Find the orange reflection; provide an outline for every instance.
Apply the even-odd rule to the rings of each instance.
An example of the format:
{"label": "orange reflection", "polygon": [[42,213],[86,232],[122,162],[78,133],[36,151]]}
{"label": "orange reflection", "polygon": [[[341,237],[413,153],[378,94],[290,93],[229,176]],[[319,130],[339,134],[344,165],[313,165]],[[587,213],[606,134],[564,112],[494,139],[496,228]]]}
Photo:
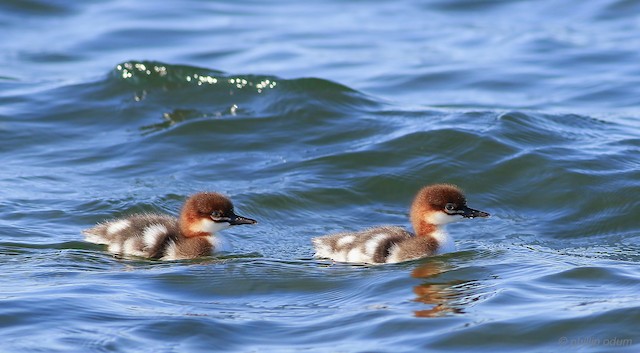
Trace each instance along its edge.
{"label": "orange reflection", "polygon": [[414,301],[426,304],[431,307],[428,309],[414,311],[415,317],[434,317],[445,316],[449,314],[465,313],[458,302],[457,306],[454,300],[462,296],[461,290],[457,286],[465,281],[445,282],[440,282],[434,283],[434,280],[440,275],[452,269],[452,267],[443,262],[437,261],[429,261],[421,264],[411,272],[411,277],[429,280],[424,283],[414,287],[413,290],[417,297]]}

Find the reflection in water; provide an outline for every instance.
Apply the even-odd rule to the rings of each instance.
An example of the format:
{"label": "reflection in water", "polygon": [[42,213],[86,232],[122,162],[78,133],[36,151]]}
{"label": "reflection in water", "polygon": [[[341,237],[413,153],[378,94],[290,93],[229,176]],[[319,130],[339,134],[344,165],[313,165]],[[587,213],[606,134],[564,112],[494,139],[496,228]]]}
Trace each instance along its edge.
{"label": "reflection in water", "polygon": [[413,290],[417,297],[414,301],[429,305],[430,309],[418,310],[414,311],[415,317],[433,317],[444,316],[450,314],[457,314],[464,313],[463,307],[464,301],[459,299],[469,297],[464,293],[469,287],[461,285],[469,281],[458,280],[446,282],[436,282],[439,276],[453,269],[451,265],[444,262],[436,261],[429,261],[421,264],[411,272],[412,277],[426,279],[425,283],[415,286]]}

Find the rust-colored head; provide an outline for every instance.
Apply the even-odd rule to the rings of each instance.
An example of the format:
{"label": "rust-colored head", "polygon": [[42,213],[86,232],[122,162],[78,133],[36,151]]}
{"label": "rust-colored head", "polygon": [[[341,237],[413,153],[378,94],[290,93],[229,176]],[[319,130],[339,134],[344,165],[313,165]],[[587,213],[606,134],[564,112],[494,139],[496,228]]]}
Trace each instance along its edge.
{"label": "rust-colored head", "polygon": [[466,199],[461,189],[454,185],[450,184],[436,184],[423,187],[416,196],[411,207],[411,220],[417,235],[423,235],[431,233],[439,225],[443,225],[461,220],[465,218],[484,217],[489,217],[488,213],[467,207]]}
{"label": "rust-colored head", "polygon": [[186,200],[180,216],[180,227],[183,234],[188,237],[201,236],[209,236],[215,234],[216,232],[234,225],[251,224],[258,223],[255,220],[234,214],[234,208],[232,202],[225,196],[221,194],[213,192],[202,192],[193,195]]}

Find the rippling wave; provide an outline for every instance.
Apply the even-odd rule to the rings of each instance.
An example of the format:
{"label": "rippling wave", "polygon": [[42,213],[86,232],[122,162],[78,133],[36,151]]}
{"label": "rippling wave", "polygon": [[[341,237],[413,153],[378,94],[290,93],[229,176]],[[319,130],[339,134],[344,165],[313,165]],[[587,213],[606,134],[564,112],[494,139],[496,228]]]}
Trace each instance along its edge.
{"label": "rippling wave", "polygon": [[[444,351],[633,351],[637,347],[639,260],[637,209],[640,205],[640,143],[634,3],[614,0],[561,4],[551,1],[448,1],[388,3],[330,1],[318,4],[186,1],[145,7],[124,2],[51,4],[37,0],[0,4],[0,28],[7,32],[0,71],[0,254],[5,282],[0,313],[4,348],[13,351],[167,351],[283,352]],[[101,220],[145,211],[176,213],[187,195],[204,189],[227,193],[241,213],[259,220],[257,227],[224,231],[234,250],[195,260],[172,262],[113,257],[101,246],[84,242],[79,231]],[[434,182],[454,182],[466,191],[469,203],[492,213],[492,218],[452,224],[449,228],[459,251],[413,262],[380,266],[333,263],[312,258],[311,237],[384,224],[409,226],[407,211],[416,189]]]}

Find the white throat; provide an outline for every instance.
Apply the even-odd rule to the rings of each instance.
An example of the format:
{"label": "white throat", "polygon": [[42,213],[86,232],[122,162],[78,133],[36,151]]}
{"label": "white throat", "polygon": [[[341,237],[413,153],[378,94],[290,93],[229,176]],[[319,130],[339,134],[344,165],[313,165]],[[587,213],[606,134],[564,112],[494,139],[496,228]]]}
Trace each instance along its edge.
{"label": "white throat", "polygon": [[203,232],[208,233],[212,235],[216,235],[216,233],[220,231],[230,227],[230,223],[226,222],[222,222],[218,223],[206,218],[203,218],[198,222],[194,224],[190,227],[190,230],[196,232]]}
{"label": "white throat", "polygon": [[464,218],[463,216],[458,214],[450,215],[443,212],[433,212],[435,213],[428,214],[423,218],[428,224],[439,225],[445,225],[451,223],[457,222],[463,220]]}
{"label": "white throat", "polygon": [[438,243],[438,248],[436,252],[438,254],[442,254],[456,251],[455,243],[452,237],[443,229],[438,229],[430,234]]}
{"label": "white throat", "polygon": [[[442,227],[438,227],[431,235],[438,243],[438,247],[437,254],[441,254],[456,251],[455,243],[453,239]],[[450,215],[443,212],[437,212],[427,215],[423,218],[427,223],[439,226],[443,226],[447,224],[460,221],[465,218],[461,215]]]}

